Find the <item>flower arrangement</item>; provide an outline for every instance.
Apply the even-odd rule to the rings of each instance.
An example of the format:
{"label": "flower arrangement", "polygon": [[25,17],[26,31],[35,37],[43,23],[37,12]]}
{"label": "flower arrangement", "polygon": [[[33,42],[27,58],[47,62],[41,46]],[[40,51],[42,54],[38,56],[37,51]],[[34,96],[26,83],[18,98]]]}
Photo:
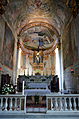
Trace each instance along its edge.
{"label": "flower arrangement", "polygon": [[15,89],[13,85],[11,84],[5,84],[2,88],[2,94],[11,94],[15,92]]}

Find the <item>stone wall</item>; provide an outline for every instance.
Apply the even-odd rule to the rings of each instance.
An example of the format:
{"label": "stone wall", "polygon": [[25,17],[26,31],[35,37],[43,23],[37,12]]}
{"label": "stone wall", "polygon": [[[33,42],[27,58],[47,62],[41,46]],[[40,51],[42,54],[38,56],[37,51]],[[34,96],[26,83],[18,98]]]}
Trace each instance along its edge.
{"label": "stone wall", "polygon": [[[79,45],[78,47],[79,43],[79,21],[78,23],[79,19],[79,16],[78,16],[74,19],[72,19],[72,20],[69,24],[64,31],[63,38],[63,54],[64,70],[64,79],[65,89],[67,89],[73,92],[73,93],[77,91],[78,93],[79,91]],[[73,69],[73,73],[72,71]]]}

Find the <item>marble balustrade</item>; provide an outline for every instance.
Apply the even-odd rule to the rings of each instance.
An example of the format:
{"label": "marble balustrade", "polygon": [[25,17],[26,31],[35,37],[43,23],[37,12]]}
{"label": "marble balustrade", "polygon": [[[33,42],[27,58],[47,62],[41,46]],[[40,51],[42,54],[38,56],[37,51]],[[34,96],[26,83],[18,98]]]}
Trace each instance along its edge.
{"label": "marble balustrade", "polygon": [[47,103],[46,101],[47,106],[47,110],[48,112],[51,111],[79,111],[79,94],[63,94],[57,95],[59,94],[55,95],[57,94],[47,94],[47,100],[46,98]]}
{"label": "marble balustrade", "polygon": [[26,110],[26,96],[22,95],[0,95],[0,112],[6,111],[7,112],[17,112],[15,111],[19,112],[22,111],[20,112],[25,112]]}
{"label": "marble balustrade", "polygon": [[[77,111],[78,113],[79,109],[79,94],[55,94],[51,93],[53,94],[47,94],[46,97],[46,112],[48,112],[53,111],[51,112],[60,111],[70,111],[68,112],[73,111]],[[25,113],[27,112],[26,109],[27,111],[26,106],[26,97],[28,96],[24,95],[0,95],[0,112],[5,112],[3,111],[10,112],[25,112]]]}

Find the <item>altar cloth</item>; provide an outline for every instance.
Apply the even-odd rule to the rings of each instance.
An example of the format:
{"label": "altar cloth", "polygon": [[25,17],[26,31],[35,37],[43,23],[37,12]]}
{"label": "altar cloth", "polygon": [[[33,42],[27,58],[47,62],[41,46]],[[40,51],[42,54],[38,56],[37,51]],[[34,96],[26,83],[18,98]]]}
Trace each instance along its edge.
{"label": "altar cloth", "polygon": [[46,94],[50,94],[52,92],[48,89],[25,89],[24,92],[24,94],[28,96],[32,96],[36,95],[45,96]]}

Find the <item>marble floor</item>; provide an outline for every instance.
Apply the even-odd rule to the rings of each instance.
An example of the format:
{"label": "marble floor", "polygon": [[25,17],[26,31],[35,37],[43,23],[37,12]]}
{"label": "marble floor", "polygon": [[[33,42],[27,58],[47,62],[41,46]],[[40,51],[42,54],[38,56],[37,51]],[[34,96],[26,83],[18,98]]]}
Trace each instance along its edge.
{"label": "marble floor", "polygon": [[48,113],[44,114],[46,113],[14,113],[16,114],[7,113],[3,112],[5,113],[0,113],[0,119],[79,119],[79,112],[60,112]]}

